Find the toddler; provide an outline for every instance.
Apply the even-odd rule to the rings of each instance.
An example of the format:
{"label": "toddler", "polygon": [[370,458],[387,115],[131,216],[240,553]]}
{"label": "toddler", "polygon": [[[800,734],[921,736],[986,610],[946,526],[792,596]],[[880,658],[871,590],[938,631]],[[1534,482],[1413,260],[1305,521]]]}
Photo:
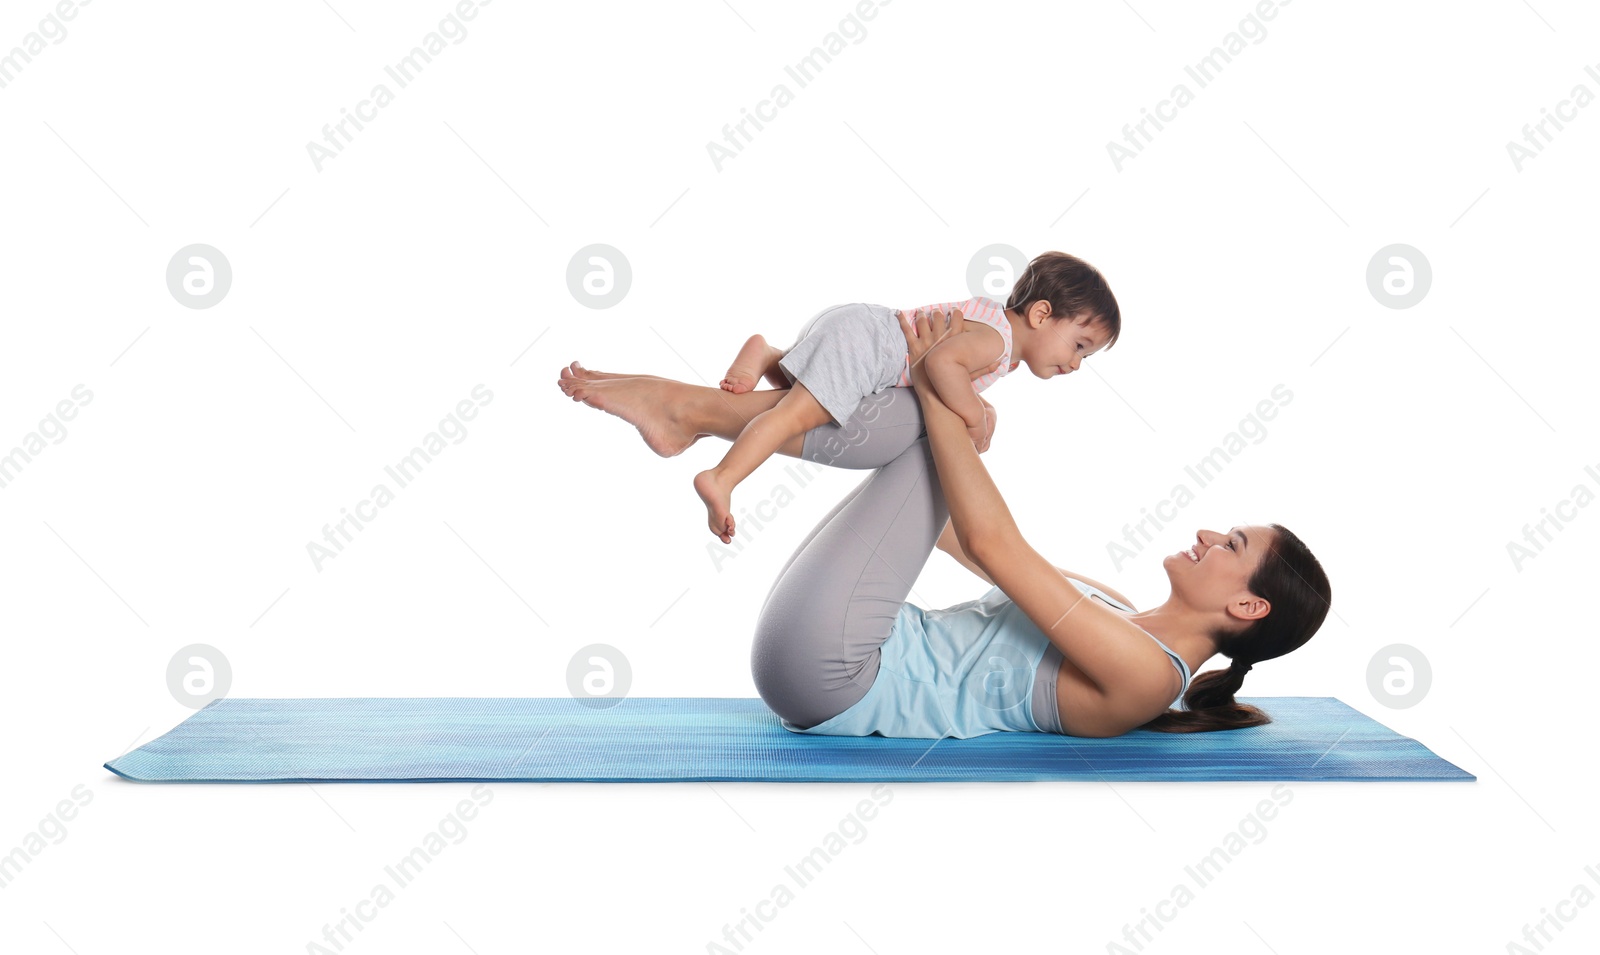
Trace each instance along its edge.
{"label": "toddler", "polygon": [[[826,308],[807,321],[788,350],[771,347],[760,334],[751,337],[740,350],[720,387],[735,394],[750,391],[761,379],[788,392],[774,407],[751,418],[717,466],[695,474],[693,485],[707,508],[709,530],[727,544],[735,533],[730,501],[733,489],[790,438],[832,421],[844,426],[864,398],[890,387],[911,387],[911,369],[898,311],[879,305],[852,303]],[[988,434],[984,403],[977,395],[1025,362],[1036,377],[1049,378],[1075,371],[1084,358],[1115,342],[1120,332],[1120,310],[1103,276],[1087,262],[1061,252],[1047,252],[1032,260],[1019,278],[1006,307],[984,296],[926,306],[912,313],[939,310],[966,319],[965,331],[941,341],[924,356],[930,381],[945,404],[962,416],[975,443],[981,446]]]}

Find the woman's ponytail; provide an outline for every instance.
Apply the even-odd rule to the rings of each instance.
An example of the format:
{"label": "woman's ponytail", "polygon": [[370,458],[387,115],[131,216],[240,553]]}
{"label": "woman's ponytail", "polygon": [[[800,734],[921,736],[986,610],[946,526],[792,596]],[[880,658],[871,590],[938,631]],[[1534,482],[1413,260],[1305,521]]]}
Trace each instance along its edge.
{"label": "woman's ponytail", "polygon": [[1235,697],[1251,664],[1203,672],[1194,678],[1184,695],[1185,710],[1170,710],[1141,726],[1142,729],[1164,732],[1182,733],[1234,729],[1265,724],[1272,721],[1265,713],[1256,707],[1236,702]]}

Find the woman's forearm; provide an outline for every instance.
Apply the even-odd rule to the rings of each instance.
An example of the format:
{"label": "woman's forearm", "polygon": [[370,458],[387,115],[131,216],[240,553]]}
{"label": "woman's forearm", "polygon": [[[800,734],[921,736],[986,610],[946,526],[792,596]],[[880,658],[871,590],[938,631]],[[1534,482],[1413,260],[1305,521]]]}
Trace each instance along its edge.
{"label": "woman's forearm", "polygon": [[957,562],[989,584],[994,586],[994,581],[981,566],[976,563],[970,556],[964,552],[956,535],[952,524],[947,521],[936,546],[948,554]]}
{"label": "woman's forearm", "polygon": [[963,551],[986,571],[985,555],[995,548],[1020,539],[1020,532],[996,485],[984,466],[966,431],[964,420],[940,399],[934,388],[916,387],[916,392],[920,401],[935,465],[955,533]]}

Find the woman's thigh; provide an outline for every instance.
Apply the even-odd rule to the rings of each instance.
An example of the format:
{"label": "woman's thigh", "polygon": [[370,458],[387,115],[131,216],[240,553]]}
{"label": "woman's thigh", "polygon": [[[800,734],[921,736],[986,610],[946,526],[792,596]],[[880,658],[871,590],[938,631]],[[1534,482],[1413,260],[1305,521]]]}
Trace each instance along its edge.
{"label": "woman's thigh", "polygon": [[[831,422],[802,433],[801,459],[840,468],[861,470],[882,467],[903,453],[924,432],[920,403],[911,389],[891,388],[882,393],[868,396],[859,403],[856,410],[843,426]],[[804,552],[814,538],[852,498],[867,485],[865,480],[840,500],[795,549],[773,581],[774,590],[800,553]]]}
{"label": "woman's thigh", "polygon": [[[878,673],[879,649],[949,517],[914,395],[907,389],[892,389],[903,395],[850,418],[864,433],[858,441],[841,440],[835,466],[870,467],[865,462],[899,448],[826,516],[793,554],[771,589],[758,619],[752,651],[752,675],[762,697],[779,716],[804,729],[837,715],[864,696]],[[831,426],[809,432],[807,442]]]}
{"label": "woman's thigh", "polygon": [[922,435],[924,427],[920,403],[912,388],[891,387],[864,397],[843,425],[832,422],[805,432],[800,456],[802,460],[847,469],[870,469],[882,467],[894,460]]}
{"label": "woman's thigh", "polygon": [[898,381],[905,361],[904,336],[891,310],[883,306],[852,302],[824,309],[805,324],[796,342],[784,354],[778,365],[788,379],[804,385],[835,422],[845,425],[864,396],[876,394]]}

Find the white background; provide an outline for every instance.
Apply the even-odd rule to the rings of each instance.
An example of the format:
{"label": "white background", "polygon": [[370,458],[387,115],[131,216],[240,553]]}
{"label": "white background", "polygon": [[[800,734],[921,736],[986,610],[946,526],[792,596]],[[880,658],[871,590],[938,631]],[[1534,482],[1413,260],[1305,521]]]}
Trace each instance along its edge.
{"label": "white background", "polygon": [[[710,438],[672,460],[650,455],[629,425],[566,399],[553,382],[565,362],[714,383],[751,332],[783,344],[820,307],[855,300],[906,306],[967,297],[967,262],[989,244],[1083,255],[1109,277],[1125,316],[1122,342],[1060,381],[1015,374],[987,393],[1000,419],[986,462],[1034,546],[1149,607],[1167,594],[1159,560],[1206,528],[1279,521],[1308,541],[1333,579],[1333,614],[1304,650],[1255,669],[1246,696],[1336,696],[1479,776],[1471,783],[1290,784],[1291,802],[1144,950],[1174,952],[1502,951],[1600,865],[1587,783],[1595,656],[1590,608],[1600,508],[1587,507],[1519,570],[1506,546],[1600,471],[1593,419],[1595,163],[1600,107],[1587,106],[1518,172],[1505,147],[1600,67],[1595,12],[1576,2],[1290,4],[1203,90],[1186,73],[1254,8],[1247,2],[891,3],[803,90],[785,73],[855,9],[848,3],[492,4],[404,90],[384,74],[453,9],[448,2],[124,5],[99,0],[0,89],[0,451],[19,443],[81,382],[94,397],[0,492],[4,613],[0,854],[20,845],[78,784],[93,798],[0,894],[0,943],[7,951],[303,952],[469,793],[470,785],[160,786],[120,782],[100,764],[191,715],[167,690],[168,658],[197,641],[227,654],[234,697],[563,695],[574,650],[608,642],[631,661],[634,696],[751,696],[749,632],[773,574],[815,521],[864,474],[824,473],[718,570],[690,478],[726,446]],[[899,784],[867,830],[744,947],[747,952],[1105,951],[1250,814],[1275,784]],[[871,785],[680,784],[504,785],[454,844],[346,947],[346,952],[706,951],[871,792]],[[494,400],[344,552],[317,571],[305,550],[480,382]],[[1106,549],[1280,383],[1294,399],[1139,558],[1118,569]],[[1432,263],[1433,288],[1414,308],[1385,308],[1366,287],[1367,261],[1389,243],[1412,244]],[[184,308],[164,284],[168,260],[192,242],[223,250],[234,284],[215,308]],[[1389,709],[1368,690],[1368,661],[1389,643],[1413,645],[1432,662],[1432,689],[1411,709]],[[622,250],[634,279],[620,305],[593,310],[568,290],[567,261],[591,242]],[[1119,173],[1105,147],[1182,81],[1195,99]],[[396,98],[319,173],[305,148],[382,81]],[[706,148],[783,81],[795,98],[719,172]],[[932,607],[975,597],[984,585],[936,553],[915,590]],[[1593,949],[1600,909],[1570,905],[1550,952]],[[0,11],[0,52],[22,42],[53,6],[16,0]],[[791,481],[776,458],[739,489],[736,509]]]}

